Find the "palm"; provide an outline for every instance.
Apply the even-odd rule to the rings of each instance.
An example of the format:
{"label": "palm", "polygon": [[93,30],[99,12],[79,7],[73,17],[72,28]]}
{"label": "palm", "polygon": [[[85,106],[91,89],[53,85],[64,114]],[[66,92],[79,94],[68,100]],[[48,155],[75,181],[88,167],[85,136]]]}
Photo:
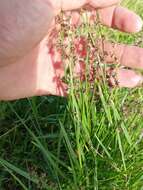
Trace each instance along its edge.
{"label": "palm", "polygon": [[1,99],[17,99],[18,97],[22,98],[37,95],[51,94],[56,95],[64,95],[64,88],[60,80],[62,69],[60,69],[60,65],[56,65],[54,61],[52,61],[52,57],[53,56],[46,52],[50,51],[49,50],[46,41],[47,41],[46,37],[34,50],[27,55],[21,60],[15,63],[2,68],[0,71],[0,78],[2,79],[3,83],[2,89],[1,92]]}

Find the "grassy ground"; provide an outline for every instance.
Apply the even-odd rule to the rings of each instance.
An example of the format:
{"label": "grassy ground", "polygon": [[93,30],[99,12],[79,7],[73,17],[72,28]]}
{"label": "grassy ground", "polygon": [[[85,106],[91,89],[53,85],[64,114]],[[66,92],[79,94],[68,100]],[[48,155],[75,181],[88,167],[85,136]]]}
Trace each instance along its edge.
{"label": "grassy ground", "polygon": [[[70,78],[70,83],[71,87],[68,99],[53,97],[40,97],[12,102],[0,103],[0,190],[54,190],[58,189],[69,190],[143,190],[143,134],[143,109],[142,105],[143,101],[143,88],[138,88],[130,90],[126,89],[115,89],[111,90],[104,82],[99,82],[95,81],[94,90],[91,91],[88,81],[79,85],[80,90],[75,89],[74,84],[75,81]],[[130,44],[135,44],[141,38],[142,33],[131,36],[103,28],[101,33],[105,33],[113,40]],[[137,12],[143,16],[143,7],[142,0],[127,0],[124,4]]]}

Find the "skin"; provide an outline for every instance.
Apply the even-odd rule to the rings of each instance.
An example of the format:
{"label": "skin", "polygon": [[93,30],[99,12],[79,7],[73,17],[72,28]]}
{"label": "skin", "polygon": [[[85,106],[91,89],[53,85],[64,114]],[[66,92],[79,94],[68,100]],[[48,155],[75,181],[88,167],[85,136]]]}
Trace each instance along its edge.
{"label": "skin", "polygon": [[[0,1],[0,100],[12,100],[34,96],[48,95],[48,94],[64,96],[67,86],[60,81],[60,77],[62,77],[64,68],[58,64],[58,70],[53,64],[47,44],[49,41],[49,32],[51,28],[53,19],[61,10],[66,11],[70,11],[71,16],[74,16],[79,19],[78,9],[85,6],[90,11],[92,6],[92,12],[98,9],[100,20],[102,24],[122,31],[132,33],[140,31],[142,27],[142,22],[139,16],[128,10],[119,6],[119,0],[74,0],[70,1],[64,0],[29,0],[28,3],[24,0],[6,0],[4,1]],[[114,52],[121,65],[133,68],[143,68],[143,49],[133,46],[130,47],[125,45],[116,45],[113,49],[113,46],[107,42],[105,45],[106,50],[110,52]],[[117,71],[117,77],[121,87],[134,87],[143,81],[142,77],[138,75],[132,70],[121,69]],[[73,10],[77,15],[73,14]]]}

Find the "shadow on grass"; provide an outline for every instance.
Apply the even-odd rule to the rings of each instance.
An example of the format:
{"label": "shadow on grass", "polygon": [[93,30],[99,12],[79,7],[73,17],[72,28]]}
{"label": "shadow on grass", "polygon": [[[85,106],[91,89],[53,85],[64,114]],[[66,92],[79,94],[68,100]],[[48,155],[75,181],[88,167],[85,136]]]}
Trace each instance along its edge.
{"label": "shadow on grass", "polygon": [[[0,185],[1,189],[11,190],[14,189],[24,189],[17,180],[18,176],[19,178],[29,189],[43,189],[44,184],[48,184],[48,181],[52,179],[57,182],[56,176],[53,172],[52,163],[48,164],[49,160],[42,151],[44,148],[44,150],[47,155],[47,157],[51,150],[53,154],[57,155],[57,149],[59,141],[60,127],[59,121],[64,117],[67,104],[67,100],[65,98],[50,96],[48,97],[35,97],[30,99],[26,99],[18,101],[3,103],[5,102],[0,102],[0,153],[1,157],[0,164]],[[40,143],[43,149],[37,148],[34,143]],[[29,176],[33,176],[37,180],[34,185],[31,177]],[[9,163],[14,164],[9,166]],[[22,173],[26,171],[25,175]],[[4,162],[8,160],[8,163]],[[24,178],[21,179],[22,175]],[[16,177],[14,173],[16,172]],[[16,168],[12,167],[16,166]]]}

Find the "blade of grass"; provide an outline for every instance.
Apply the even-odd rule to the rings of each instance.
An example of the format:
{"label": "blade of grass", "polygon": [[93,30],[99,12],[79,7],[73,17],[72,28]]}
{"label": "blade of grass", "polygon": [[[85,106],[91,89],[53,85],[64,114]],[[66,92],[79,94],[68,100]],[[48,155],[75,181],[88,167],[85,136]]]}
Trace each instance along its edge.
{"label": "blade of grass", "polygon": [[7,168],[13,171],[22,176],[30,181],[31,181],[36,184],[38,184],[39,180],[38,182],[38,178],[37,180],[36,178],[31,176],[25,171],[24,171],[17,167],[5,160],[1,158],[0,159],[0,163],[2,166]]}
{"label": "blade of grass", "polygon": [[119,148],[122,158],[123,166],[124,166],[124,170],[127,171],[126,162],[125,161],[125,157],[123,149],[121,140],[120,133],[119,129],[117,129],[117,137]]}

